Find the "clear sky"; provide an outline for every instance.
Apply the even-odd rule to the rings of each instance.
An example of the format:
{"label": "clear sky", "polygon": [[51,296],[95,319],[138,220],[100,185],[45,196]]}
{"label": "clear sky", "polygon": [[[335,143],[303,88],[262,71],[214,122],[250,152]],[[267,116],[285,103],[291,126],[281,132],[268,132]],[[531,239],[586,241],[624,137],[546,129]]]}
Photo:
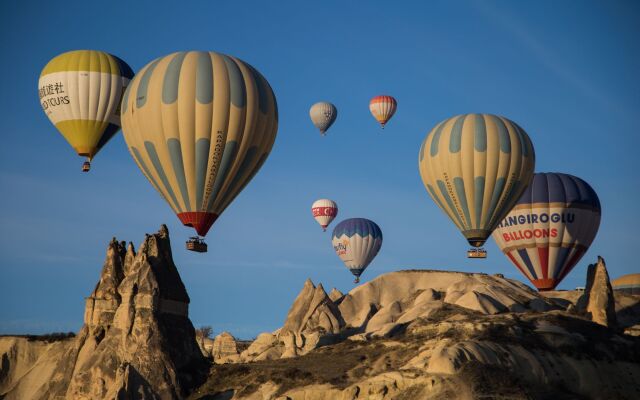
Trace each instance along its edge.
{"label": "clear sky", "polygon": [[[586,266],[602,254],[612,277],[639,271],[637,253],[640,127],[640,3],[635,1],[487,1],[267,1],[113,1],[0,2],[1,109],[0,187],[0,333],[77,331],[82,323],[84,300],[96,284],[111,236],[140,245],[145,232],[156,232],[162,222],[168,224],[173,242],[174,258],[191,298],[190,315],[194,325],[212,325],[216,334],[225,329],[244,339],[281,326],[290,305],[307,278],[346,292],[353,287],[352,277],[332,250],[329,232],[323,233],[311,216],[310,205],[316,198],[329,197],[340,205],[339,219],[362,216],[376,221],[384,232],[383,248],[363,276],[363,282],[389,271],[407,268],[435,268],[496,273],[527,281],[489,240],[487,260],[466,260],[467,242],[426,193],[417,169],[418,148],[429,130],[440,121],[459,113],[484,112],[503,115],[519,123],[531,136],[536,150],[536,172],[566,172],[587,180],[598,193],[604,210],[600,230],[590,250],[559,287],[584,286]],[[212,50],[240,57],[261,71],[275,90],[280,112],[280,126],[274,149],[261,171],[215,224],[208,236],[209,252],[201,255],[184,251],[184,241],[190,234],[137,169],[120,134],[97,155],[90,174],[80,173],[81,161],[45,116],[38,102],[37,83],[41,68],[57,54],[74,49],[100,49],[119,56],[137,71],[152,59],[180,50]],[[335,103],[339,110],[338,120],[322,139],[307,117],[310,105],[323,99]],[[398,98],[398,112],[382,132],[367,109],[370,97],[385,93]]]}

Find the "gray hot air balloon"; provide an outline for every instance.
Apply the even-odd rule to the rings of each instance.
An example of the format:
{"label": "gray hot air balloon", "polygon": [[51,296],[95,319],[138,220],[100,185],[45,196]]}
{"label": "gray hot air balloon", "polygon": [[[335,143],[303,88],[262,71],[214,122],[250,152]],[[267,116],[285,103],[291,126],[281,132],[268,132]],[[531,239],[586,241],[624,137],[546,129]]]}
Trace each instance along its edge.
{"label": "gray hot air balloon", "polygon": [[311,107],[309,113],[310,113],[310,117],[313,123],[320,131],[321,135],[325,136],[325,133],[334,122],[337,116],[337,111],[336,107],[332,104],[327,102],[318,102]]}

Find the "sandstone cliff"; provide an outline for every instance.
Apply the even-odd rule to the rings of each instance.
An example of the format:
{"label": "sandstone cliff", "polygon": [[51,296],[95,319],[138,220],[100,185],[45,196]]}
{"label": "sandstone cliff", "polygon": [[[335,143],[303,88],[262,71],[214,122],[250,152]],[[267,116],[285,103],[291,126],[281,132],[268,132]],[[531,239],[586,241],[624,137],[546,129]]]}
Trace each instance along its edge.
{"label": "sandstone cliff", "polygon": [[197,346],[194,329],[188,317],[189,298],[172,259],[168,230],[164,224],[157,234],[147,236],[137,253],[132,245],[114,240],[110,243],[100,279],[86,301],[83,327],[75,338],[52,344],[32,343],[18,339],[0,341],[0,352],[3,362],[0,371],[0,396],[7,400],[16,399],[49,399],[53,398],[90,399],[138,398],[143,399],[182,399],[203,377],[208,365]]}
{"label": "sandstone cliff", "polygon": [[402,271],[386,274],[357,287],[345,295],[335,290],[328,296],[322,285],[316,286],[308,279],[288,312],[283,327],[275,332],[262,334],[241,355],[240,360],[245,362],[277,359],[303,355],[316,348],[341,341],[348,337],[352,340],[365,340],[375,337],[388,337],[401,331],[414,320],[427,317],[447,304],[451,304],[484,314],[495,314],[507,312],[521,312],[559,309],[560,307],[520,282],[505,279],[504,277],[456,272],[419,270],[415,271]]}
{"label": "sandstone cliff", "polygon": [[[345,295],[334,293],[327,295],[322,287],[307,281],[291,307],[282,328],[274,332],[261,334],[241,356],[241,363],[216,366],[206,383],[192,395],[193,399],[310,400],[401,399],[470,399],[485,398],[534,399],[637,399],[640,394],[640,339],[591,321],[592,314],[580,311],[569,301],[559,297],[547,298],[522,283],[497,276],[440,271],[417,270],[388,273],[357,287]],[[632,303],[626,302],[625,311],[640,304],[640,296]],[[590,312],[599,313],[597,306]]]}

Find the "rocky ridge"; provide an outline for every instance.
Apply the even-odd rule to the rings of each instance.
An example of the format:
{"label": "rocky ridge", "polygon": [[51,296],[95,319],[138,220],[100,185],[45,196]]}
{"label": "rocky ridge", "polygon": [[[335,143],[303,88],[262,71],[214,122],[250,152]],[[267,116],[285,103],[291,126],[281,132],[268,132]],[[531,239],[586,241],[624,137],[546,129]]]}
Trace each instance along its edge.
{"label": "rocky ridge", "polygon": [[[599,323],[598,316],[610,312],[609,302],[593,301],[590,311],[576,307],[578,298],[602,299],[608,282],[604,260],[600,259],[590,270],[588,290],[577,295],[567,294],[571,301],[550,293],[544,296],[519,282],[492,275],[420,270],[389,273],[357,287],[345,295],[334,293],[327,295],[322,287],[308,280],[291,307],[282,328],[270,333],[263,333],[240,355],[240,362],[214,366],[207,382],[192,395],[192,399],[314,400],[343,399],[465,399],[488,398],[531,399],[637,399],[640,392],[640,339]],[[640,313],[629,313],[626,318],[631,322],[640,323]],[[606,277],[605,284],[597,275]],[[639,296],[633,305],[640,304]]]}
{"label": "rocky ridge", "polygon": [[109,245],[99,283],[85,300],[84,325],[76,337],[50,342],[18,337],[0,337],[0,398],[11,399],[198,399],[310,400],[337,399],[465,399],[488,398],[531,399],[637,399],[640,395],[640,338],[633,336],[640,323],[640,296],[624,295],[611,291],[604,259],[590,267],[585,292],[537,292],[520,282],[495,275],[425,270],[398,271],[380,276],[344,294],[334,289],[328,295],[322,285],[307,280],[288,312],[282,328],[262,334],[248,346],[225,331],[213,339],[202,338],[198,345],[188,314],[189,297],[173,263],[167,229],[163,226],[157,234],[147,236],[137,253],[132,245],[113,240]]}
{"label": "rocky ridge", "polygon": [[172,259],[168,230],[164,224],[157,234],[147,236],[137,253],[132,245],[114,240],[108,246],[106,258],[98,284],[86,300],[83,326],[75,338],[50,344],[34,343],[18,338],[0,341],[2,364],[0,368],[0,397],[6,400],[63,398],[74,399],[104,399],[125,398],[148,399],[181,399],[204,378],[208,364],[202,355],[195,340],[195,331],[188,317],[189,298]]}

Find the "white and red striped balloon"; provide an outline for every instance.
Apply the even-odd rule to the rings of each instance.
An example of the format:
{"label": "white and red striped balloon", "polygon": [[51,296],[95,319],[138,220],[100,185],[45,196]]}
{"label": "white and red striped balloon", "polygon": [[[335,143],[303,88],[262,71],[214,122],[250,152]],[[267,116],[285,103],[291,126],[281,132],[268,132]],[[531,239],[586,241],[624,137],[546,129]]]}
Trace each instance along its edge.
{"label": "white and red striped balloon", "polygon": [[336,203],[329,199],[319,199],[312,204],[312,211],[314,219],[320,224],[325,232],[327,227],[337,215],[338,211],[338,207]]}
{"label": "white and red striped balloon", "polygon": [[371,99],[369,106],[370,111],[374,117],[381,125],[383,129],[385,125],[391,118],[394,114],[396,110],[397,106],[397,101],[393,97],[385,95],[380,95],[382,96],[377,96]]}

